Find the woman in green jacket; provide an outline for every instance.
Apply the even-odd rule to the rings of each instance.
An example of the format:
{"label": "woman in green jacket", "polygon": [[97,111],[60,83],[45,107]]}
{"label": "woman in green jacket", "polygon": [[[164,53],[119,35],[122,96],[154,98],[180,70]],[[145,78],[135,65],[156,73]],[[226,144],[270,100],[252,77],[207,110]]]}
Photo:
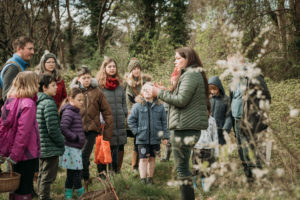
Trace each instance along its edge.
{"label": "woman in green jacket", "polygon": [[187,200],[194,199],[194,190],[191,184],[191,180],[192,174],[189,169],[189,161],[192,148],[199,139],[201,130],[207,129],[208,125],[208,110],[210,110],[208,83],[200,58],[194,50],[188,47],[184,47],[176,50],[175,59],[174,63],[180,72],[174,85],[172,85],[171,90],[167,91],[165,87],[161,86],[153,87],[152,94],[160,99],[169,104],[168,121],[168,128],[175,131],[171,137],[172,149],[174,153],[175,166],[178,179],[182,180],[182,184],[188,182],[190,184],[183,184],[180,187],[182,199]]}

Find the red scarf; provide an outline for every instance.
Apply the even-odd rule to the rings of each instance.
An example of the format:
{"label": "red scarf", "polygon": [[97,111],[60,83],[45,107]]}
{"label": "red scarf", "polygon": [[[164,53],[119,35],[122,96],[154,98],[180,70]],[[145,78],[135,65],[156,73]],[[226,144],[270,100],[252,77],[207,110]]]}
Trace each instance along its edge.
{"label": "red scarf", "polygon": [[106,80],[106,89],[111,90],[112,90],[116,89],[119,84],[118,80],[115,78],[107,77]]}

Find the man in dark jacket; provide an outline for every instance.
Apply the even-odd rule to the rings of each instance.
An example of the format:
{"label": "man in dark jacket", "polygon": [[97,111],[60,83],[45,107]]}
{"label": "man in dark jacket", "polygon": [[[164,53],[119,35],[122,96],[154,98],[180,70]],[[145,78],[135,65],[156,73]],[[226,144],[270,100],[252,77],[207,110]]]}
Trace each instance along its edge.
{"label": "man in dark jacket", "polygon": [[3,67],[1,71],[0,83],[2,88],[2,94],[3,102],[7,99],[7,94],[11,86],[14,79],[20,71],[25,71],[29,64],[29,62],[34,54],[34,45],[33,40],[27,37],[23,36],[22,36],[18,38],[13,42],[13,47],[15,52],[11,58],[9,59]]}
{"label": "man in dark jacket", "polygon": [[[13,47],[15,52],[12,58],[9,59],[6,63],[1,70],[0,77],[0,85],[2,89],[2,93],[0,93],[0,116],[1,114],[1,108],[5,101],[7,97],[7,94],[12,84],[12,82],[17,75],[20,71],[25,71],[25,70],[28,65],[27,61],[28,62],[32,57],[34,53],[34,47],[33,42],[30,38],[22,36],[22,37],[17,38],[13,43]],[[1,171],[1,164],[0,166],[0,173]]]}
{"label": "man in dark jacket", "polygon": [[[243,165],[245,174],[247,177],[249,182],[253,182],[252,168],[261,168],[260,159],[258,153],[255,148],[258,142],[257,139],[258,134],[264,130],[268,127],[265,116],[267,110],[271,101],[271,95],[262,75],[258,75],[253,78],[247,77],[242,78],[240,84],[231,94],[231,105],[235,136],[236,136],[238,147],[238,152]],[[245,87],[245,90],[240,89]],[[250,156],[251,154],[255,157]]]}

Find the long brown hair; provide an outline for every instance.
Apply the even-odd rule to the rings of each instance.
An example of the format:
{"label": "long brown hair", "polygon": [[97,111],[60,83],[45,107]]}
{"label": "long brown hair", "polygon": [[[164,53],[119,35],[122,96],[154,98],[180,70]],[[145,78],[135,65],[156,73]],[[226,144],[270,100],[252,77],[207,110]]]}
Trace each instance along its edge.
{"label": "long brown hair", "polygon": [[[189,47],[182,47],[184,48],[179,48],[174,51],[179,54],[179,55],[187,60],[187,64],[185,68],[192,67],[194,68],[199,67],[203,68],[203,66],[199,56],[194,49],[193,49]],[[205,73],[203,69],[201,72],[204,81],[206,94],[207,102],[207,109],[209,113],[211,109],[211,107],[209,99],[209,94],[208,81]],[[180,76],[180,75],[179,75],[176,80],[175,84],[171,86],[171,91],[174,91],[177,86]],[[179,73],[181,74],[181,72]]]}
{"label": "long brown hair", "polygon": [[75,99],[74,98],[79,94],[83,94],[83,90],[81,88],[77,87],[72,87],[74,88],[71,88],[68,94],[68,97],[64,99],[59,109],[59,113],[60,113],[63,106],[64,105],[67,103],[69,103],[69,98]]}
{"label": "long brown hair", "polygon": [[107,58],[105,58],[96,76],[96,78],[101,88],[105,88],[106,84],[106,80],[107,76],[106,71],[106,67],[109,63],[114,62],[116,66],[116,72],[115,77],[118,81],[120,86],[121,84],[122,86],[122,79],[120,75],[119,74],[117,64],[115,60],[109,57]]}

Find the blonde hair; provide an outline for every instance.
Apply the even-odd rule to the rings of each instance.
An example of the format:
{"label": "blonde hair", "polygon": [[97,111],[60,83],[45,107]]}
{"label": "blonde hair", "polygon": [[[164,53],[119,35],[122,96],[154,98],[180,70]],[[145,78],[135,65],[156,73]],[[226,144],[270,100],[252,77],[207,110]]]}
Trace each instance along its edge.
{"label": "blonde hair", "polygon": [[32,98],[38,93],[39,89],[39,77],[35,72],[29,71],[24,71],[26,72],[21,72],[17,75],[12,84],[12,86],[8,93],[7,97],[23,98],[27,98],[25,97]]}
{"label": "blonde hair", "polygon": [[115,77],[118,81],[120,86],[121,84],[122,86],[122,79],[120,75],[119,74],[117,64],[115,60],[109,57],[108,57],[106,58],[105,58],[96,76],[96,78],[101,88],[105,88],[106,84],[106,77],[107,79],[106,69],[105,69],[108,64],[112,62],[114,62],[116,66],[116,72]]}
{"label": "blonde hair", "polygon": [[[144,90],[149,87],[153,87],[155,85],[151,82],[146,82],[142,87],[140,93],[140,94],[144,99]],[[152,98],[155,99],[157,98]]]}

